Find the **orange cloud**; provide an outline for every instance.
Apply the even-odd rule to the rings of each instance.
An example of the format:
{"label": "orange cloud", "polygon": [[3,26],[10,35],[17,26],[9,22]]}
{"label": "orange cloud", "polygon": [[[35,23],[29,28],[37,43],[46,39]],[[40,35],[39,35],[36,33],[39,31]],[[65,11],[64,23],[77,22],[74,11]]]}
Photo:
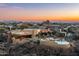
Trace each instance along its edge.
{"label": "orange cloud", "polygon": [[10,19],[8,20],[12,19],[10,20],[15,20],[28,21],[43,21],[47,20],[56,21],[70,21],[74,22],[75,21],[79,21],[79,10],[49,10],[51,9],[47,10],[29,10],[18,8],[20,9],[16,8],[15,9],[13,8],[0,8],[0,19],[4,19],[5,20]]}
{"label": "orange cloud", "polygon": [[19,17],[15,18],[18,20],[25,21],[43,21],[47,20],[54,21],[69,21],[74,22],[79,21],[79,17],[62,17],[64,16],[59,17],[55,16],[57,17],[49,16],[37,16],[39,17],[35,16],[29,17],[31,16],[27,17]]}

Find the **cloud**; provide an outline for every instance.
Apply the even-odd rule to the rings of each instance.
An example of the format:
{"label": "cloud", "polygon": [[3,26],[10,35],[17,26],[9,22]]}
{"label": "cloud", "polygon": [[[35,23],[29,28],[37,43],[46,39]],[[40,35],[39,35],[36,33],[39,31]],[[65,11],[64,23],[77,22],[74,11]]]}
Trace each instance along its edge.
{"label": "cloud", "polygon": [[8,8],[19,9],[23,8],[24,7],[14,6],[9,5],[6,3],[0,3],[0,7],[3,8]]}
{"label": "cloud", "polygon": [[8,5],[4,3],[0,3],[0,7],[8,6]]}
{"label": "cloud", "polygon": [[15,6],[10,6],[10,8],[19,9],[25,9],[23,7]]}

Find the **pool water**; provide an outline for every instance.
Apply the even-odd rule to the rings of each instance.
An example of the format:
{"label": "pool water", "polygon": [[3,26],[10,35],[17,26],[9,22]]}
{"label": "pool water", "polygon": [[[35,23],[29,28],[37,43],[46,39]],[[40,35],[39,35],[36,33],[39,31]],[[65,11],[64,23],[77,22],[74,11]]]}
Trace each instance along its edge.
{"label": "pool water", "polygon": [[59,40],[54,42],[60,45],[68,45],[70,43],[64,40]]}

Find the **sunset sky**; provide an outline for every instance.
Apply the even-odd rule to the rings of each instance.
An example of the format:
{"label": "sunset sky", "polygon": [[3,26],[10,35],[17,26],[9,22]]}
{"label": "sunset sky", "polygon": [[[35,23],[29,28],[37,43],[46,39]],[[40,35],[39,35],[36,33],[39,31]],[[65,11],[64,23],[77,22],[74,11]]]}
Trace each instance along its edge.
{"label": "sunset sky", "polygon": [[67,3],[4,3],[6,4],[1,3],[0,6],[0,20],[13,20],[28,21],[42,21],[46,20],[57,21],[62,21],[67,22],[65,21],[70,22],[79,22],[79,4],[75,3],[69,3],[71,4]]}

